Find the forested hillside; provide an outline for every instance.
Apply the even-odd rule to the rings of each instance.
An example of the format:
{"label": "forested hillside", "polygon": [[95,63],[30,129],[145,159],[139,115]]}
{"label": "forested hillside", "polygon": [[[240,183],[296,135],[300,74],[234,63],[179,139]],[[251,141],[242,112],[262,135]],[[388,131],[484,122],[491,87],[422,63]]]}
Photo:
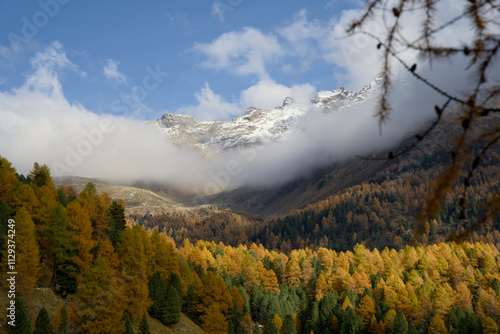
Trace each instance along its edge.
{"label": "forested hillside", "polygon": [[[143,219],[132,227],[126,223],[123,202],[114,201],[105,193],[97,193],[92,183],[78,194],[70,187],[55,188],[47,167],[36,164],[28,176],[18,175],[6,159],[0,158],[0,209],[2,241],[2,264],[5,269],[8,253],[7,221],[15,220],[16,264],[16,327],[9,326],[3,314],[3,324],[13,333],[46,333],[49,326],[56,333],[133,333],[132,323],[140,333],[146,333],[152,316],[169,327],[179,322],[183,313],[201,326],[206,333],[447,333],[497,333],[500,319],[500,256],[495,243],[500,235],[497,231],[484,235],[482,242],[445,243],[441,239],[451,223],[454,211],[450,203],[439,220],[429,222],[428,228],[418,246],[403,245],[411,239],[411,224],[398,218],[412,207],[418,192],[425,192],[425,176],[417,176],[407,181],[390,180],[357,186],[302,210],[266,220],[214,209],[200,209],[196,212],[167,213],[160,232]],[[478,200],[499,183],[492,166],[483,166],[482,178],[478,180],[471,197]],[[49,304],[42,308],[33,296],[40,289],[49,288],[60,297],[60,305]],[[367,234],[394,241],[396,248],[374,247],[377,243],[363,245]],[[236,235],[231,245],[218,240]],[[327,231],[338,236],[325,239]],[[245,242],[247,235],[256,242]],[[477,214],[472,206],[470,216]],[[314,248],[306,246],[318,242]],[[345,247],[345,251],[332,250]],[[193,218],[193,225],[186,224]]]}
{"label": "forested hillside", "polygon": [[[412,242],[425,244],[445,241],[451,236],[466,230],[476,221],[484,217],[485,211],[483,203],[500,190],[500,156],[495,152],[491,152],[483,161],[478,168],[467,191],[465,217],[460,219],[459,197],[463,191],[463,184],[457,183],[444,201],[440,213],[425,224],[423,235],[413,240],[418,215],[422,207],[423,200],[433,192],[433,182],[442,170],[439,166],[429,169],[427,164],[417,167],[403,163],[404,168],[392,167],[386,170],[382,176],[373,178],[366,182],[340,190],[321,200],[280,215],[266,216],[251,215],[211,206],[185,211],[174,210],[158,215],[148,215],[132,214],[131,218],[148,228],[159,228],[173,238],[179,246],[186,237],[192,242],[199,240],[213,240],[236,246],[240,244],[262,243],[267,249],[276,249],[288,253],[293,249],[326,247],[339,251],[345,251],[353,248],[359,242],[370,248],[379,248],[389,247],[399,249]],[[468,236],[470,241],[500,242],[500,221],[498,217],[488,221],[488,225],[473,229]],[[434,159],[440,159],[437,154]]]}

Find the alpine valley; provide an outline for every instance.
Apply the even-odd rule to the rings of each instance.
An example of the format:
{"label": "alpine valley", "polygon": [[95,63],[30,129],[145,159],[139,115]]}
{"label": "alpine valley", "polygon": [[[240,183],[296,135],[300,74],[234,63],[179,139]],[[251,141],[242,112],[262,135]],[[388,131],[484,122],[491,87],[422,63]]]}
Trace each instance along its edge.
{"label": "alpine valley", "polygon": [[[19,175],[8,160],[0,156],[0,216],[3,236],[15,221],[17,271],[16,326],[31,333],[31,320],[36,318],[35,331],[53,326],[57,333],[261,333],[351,333],[446,333],[459,327],[458,333],[494,332],[499,315],[497,303],[500,286],[500,219],[492,216],[487,223],[469,230],[485,213],[482,203],[500,190],[500,152],[498,145],[485,152],[470,181],[465,209],[459,204],[464,185],[452,184],[437,215],[423,223],[417,218],[436,187],[435,180],[450,164],[453,141],[464,125],[450,112],[436,125],[433,120],[416,127],[399,142],[365,156],[323,161],[283,182],[232,184],[226,180],[229,171],[214,173],[213,180],[218,186],[207,192],[160,182],[142,181],[123,183],[73,176],[53,178],[48,167],[37,163],[28,175]],[[155,121],[147,121],[150,131],[160,131],[166,139],[206,160],[222,159],[237,152],[263,153],[270,146],[291,142],[301,136],[312,135],[306,119],[320,115],[344,114],[349,117],[355,109],[378,100],[379,79],[356,93],[342,89],[320,92],[306,105],[295,105],[293,97],[285,97],[283,105],[270,110],[248,108],[244,114],[229,121],[199,121],[188,115],[165,114]],[[480,129],[499,125],[499,116],[490,115],[477,120],[470,141],[479,139]],[[463,243],[446,242],[447,237],[466,231]],[[0,303],[7,307],[7,287],[2,288]],[[0,245],[5,263],[8,244],[5,237]]]}

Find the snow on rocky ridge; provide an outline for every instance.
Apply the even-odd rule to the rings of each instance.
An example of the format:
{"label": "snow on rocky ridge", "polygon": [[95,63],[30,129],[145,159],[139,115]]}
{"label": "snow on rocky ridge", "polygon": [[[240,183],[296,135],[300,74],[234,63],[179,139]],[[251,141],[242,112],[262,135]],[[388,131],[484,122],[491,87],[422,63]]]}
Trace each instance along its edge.
{"label": "snow on rocky ridge", "polygon": [[359,92],[352,92],[342,88],[330,91],[320,91],[311,101],[309,105],[299,106],[295,104],[293,97],[286,97],[282,105],[270,110],[265,110],[252,107],[248,108],[244,114],[228,121],[200,121],[189,115],[167,113],[155,121],[145,122],[160,131],[174,143],[181,146],[194,148],[202,157],[212,157],[233,149],[242,149],[273,142],[287,140],[297,129],[301,119],[307,112],[335,112],[364,101],[376,91],[381,81],[380,77],[366,86]]}

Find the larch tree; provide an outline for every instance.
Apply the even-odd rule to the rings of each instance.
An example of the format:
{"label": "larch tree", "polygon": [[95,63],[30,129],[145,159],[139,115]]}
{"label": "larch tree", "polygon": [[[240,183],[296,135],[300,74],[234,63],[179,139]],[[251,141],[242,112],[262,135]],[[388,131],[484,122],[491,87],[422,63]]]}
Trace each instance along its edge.
{"label": "larch tree", "polygon": [[131,228],[126,228],[121,235],[121,241],[118,247],[118,255],[121,261],[122,274],[122,278],[127,288],[124,291],[127,307],[126,312],[130,315],[132,319],[137,319],[146,312],[150,304],[149,298],[148,279],[147,275],[148,271],[148,260],[144,252],[144,246],[143,241],[145,240],[140,234],[147,234],[139,224]]}
{"label": "larch tree", "polygon": [[30,215],[24,207],[21,207],[14,218],[16,231],[15,241],[16,243],[16,257],[17,287],[21,295],[25,295],[30,293],[33,290],[42,274],[38,244],[36,240],[36,229]]}
{"label": "larch tree", "polygon": [[0,187],[0,201],[4,201],[10,206],[14,205],[12,195],[14,189],[18,183],[18,180],[16,176],[16,171],[8,160],[0,156],[0,183],[3,187]]}
{"label": "larch tree", "polygon": [[285,275],[285,281],[288,286],[293,287],[298,286],[300,285],[301,269],[298,262],[296,261],[295,257],[290,257],[289,261],[286,266]]}
{"label": "larch tree", "polygon": [[152,243],[154,261],[155,269],[159,271],[164,279],[168,279],[171,272],[179,273],[179,263],[177,253],[175,247],[172,243],[168,242],[165,235],[161,234],[155,229],[151,235],[151,245]]}
{"label": "larch tree", "polygon": [[279,315],[277,314],[275,314],[272,321],[273,321],[276,326],[276,327],[278,330],[278,332],[282,332],[281,331],[283,324],[283,323]]}
{"label": "larch tree", "polygon": [[76,294],[76,303],[72,305],[72,310],[71,314],[75,316],[74,322],[77,322],[80,333],[96,333],[98,332],[122,334],[125,329],[122,318],[125,308],[122,296],[123,292],[117,281],[113,271],[105,259],[98,255],[94,261],[93,265],[85,272],[82,285],[78,290]]}
{"label": "larch tree", "polygon": [[35,162],[33,168],[30,172],[28,176],[35,184],[38,188],[45,186],[49,187],[51,189],[55,190],[56,188],[54,184],[50,174],[50,170],[47,165],[39,165],[39,164]]}
{"label": "larch tree", "polygon": [[215,275],[210,272],[208,272],[203,281],[203,286],[197,291],[195,296],[196,302],[195,309],[198,314],[201,315],[205,314],[210,306],[217,303],[218,308],[223,314],[227,314],[233,305],[231,295],[228,290],[222,277],[218,275]]}
{"label": "larch tree", "polygon": [[243,334],[252,334],[254,330],[254,324],[249,314],[247,313],[245,313],[245,314],[242,321],[240,326],[242,333]]}
{"label": "larch tree", "polygon": [[486,334],[493,334],[498,333],[499,329],[498,325],[496,323],[492,318],[488,316],[483,322],[483,333]]}
{"label": "larch tree", "polygon": [[327,294],[329,289],[325,275],[323,271],[321,271],[319,275],[316,283],[315,292],[315,296],[316,300],[320,300]]}
{"label": "larch tree", "polygon": [[79,271],[77,277],[79,281],[81,276],[90,266],[94,257],[93,253],[91,252],[97,244],[92,235],[92,223],[88,213],[78,201],[71,201],[66,208],[66,213],[68,218],[70,229],[73,233],[73,243],[75,250],[75,255],[73,260]]}
{"label": "larch tree", "polygon": [[62,205],[63,204],[58,203],[50,214],[50,221],[49,232],[51,244],[51,250],[53,261],[53,270],[51,286],[63,295],[76,292],[76,276],[77,268],[73,261],[75,253],[75,248],[73,244],[73,234],[70,229],[68,218]]}
{"label": "larch tree", "polygon": [[361,318],[363,322],[363,326],[366,328],[369,328],[370,322],[372,317],[375,313],[375,306],[373,301],[371,297],[367,295],[365,295],[358,305],[356,312]]}
{"label": "larch tree", "polygon": [[432,320],[427,330],[427,334],[447,334],[448,330],[442,318],[441,318],[439,314],[436,314]]}
{"label": "larch tree", "polygon": [[69,332],[69,322],[67,309],[65,304],[62,304],[55,316],[53,322],[52,322],[55,333],[60,334],[68,334]]}
{"label": "larch tree", "polygon": [[276,294],[280,292],[279,287],[278,281],[275,272],[271,269],[267,270],[269,269],[264,268],[262,262],[258,262],[257,265],[257,271],[259,275],[259,278],[262,284],[266,290],[271,291],[271,292]]}
{"label": "larch tree", "polygon": [[11,211],[9,206],[2,200],[0,200],[0,263],[3,259],[5,254],[4,253],[7,249],[6,245],[7,241],[6,239],[8,231],[8,222],[10,218],[11,220]]}
{"label": "larch tree", "polygon": [[35,192],[38,200],[39,205],[34,210],[32,217],[36,227],[37,233],[37,237],[40,247],[40,253],[43,261],[52,262],[51,245],[51,234],[49,230],[50,226],[52,213],[58,203],[57,198],[57,192],[55,188],[52,188],[46,185],[44,185]]}
{"label": "larch tree", "polygon": [[227,320],[223,313],[217,304],[213,304],[209,306],[206,312],[201,319],[202,323],[202,327],[205,333],[212,334],[227,333],[228,329],[228,325]]}

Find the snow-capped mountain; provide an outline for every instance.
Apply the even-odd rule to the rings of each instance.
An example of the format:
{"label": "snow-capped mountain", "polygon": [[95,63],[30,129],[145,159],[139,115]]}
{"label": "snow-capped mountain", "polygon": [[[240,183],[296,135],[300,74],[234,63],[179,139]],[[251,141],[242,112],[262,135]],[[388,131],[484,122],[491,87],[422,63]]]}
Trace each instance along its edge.
{"label": "snow-capped mountain", "polygon": [[232,149],[241,149],[273,142],[286,140],[297,131],[301,119],[309,112],[335,112],[364,101],[375,93],[380,83],[380,78],[378,78],[358,92],[352,92],[342,88],[330,91],[320,91],[311,101],[308,105],[296,105],[293,97],[286,97],[282,105],[270,110],[265,110],[252,107],[248,108],[244,114],[228,121],[200,121],[189,115],[167,113],[155,121],[149,121],[148,124],[156,128],[176,144],[193,148],[201,155],[205,157],[212,157]]}

